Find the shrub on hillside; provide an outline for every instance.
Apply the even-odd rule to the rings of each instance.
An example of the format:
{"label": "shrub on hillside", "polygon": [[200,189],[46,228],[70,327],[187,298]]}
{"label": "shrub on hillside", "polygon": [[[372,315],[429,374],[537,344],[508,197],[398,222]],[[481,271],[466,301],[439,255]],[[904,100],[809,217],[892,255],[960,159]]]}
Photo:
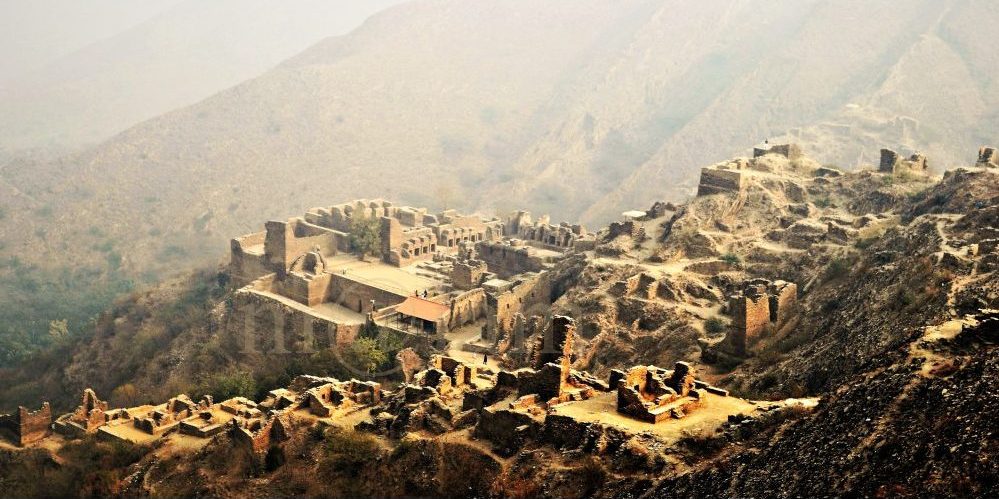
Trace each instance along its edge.
{"label": "shrub on hillside", "polygon": [[380,446],[373,435],[352,430],[332,427],[326,431],[323,449],[324,453],[323,457],[326,463],[340,470],[350,473],[356,472],[366,464],[377,459],[380,454]]}
{"label": "shrub on hillside", "polygon": [[257,395],[257,383],[253,376],[250,372],[238,370],[209,374],[202,378],[199,384],[199,392],[202,394],[207,394],[212,396],[214,400],[220,401],[235,397],[241,397],[252,398]]}
{"label": "shrub on hillside", "polygon": [[722,261],[730,265],[737,266],[742,262],[739,256],[733,253],[728,253],[721,257]]}
{"label": "shrub on hillside", "polygon": [[827,280],[831,280],[845,277],[849,272],[852,266],[852,261],[845,258],[836,258],[830,262],[825,271],[825,276]]}
{"label": "shrub on hillside", "polygon": [[727,328],[725,321],[719,317],[711,317],[706,320],[704,325],[705,331],[709,334],[716,335],[725,332]]}

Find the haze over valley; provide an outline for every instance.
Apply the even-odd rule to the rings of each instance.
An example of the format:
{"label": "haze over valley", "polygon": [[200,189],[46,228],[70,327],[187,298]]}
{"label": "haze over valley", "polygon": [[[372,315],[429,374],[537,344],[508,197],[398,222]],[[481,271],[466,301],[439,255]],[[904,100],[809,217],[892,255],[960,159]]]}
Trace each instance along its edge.
{"label": "haze over valley", "polygon": [[949,496],[996,497],[999,361],[999,56],[994,35],[999,15],[993,0],[125,0],[0,0],[0,496],[269,496],[682,497]]}

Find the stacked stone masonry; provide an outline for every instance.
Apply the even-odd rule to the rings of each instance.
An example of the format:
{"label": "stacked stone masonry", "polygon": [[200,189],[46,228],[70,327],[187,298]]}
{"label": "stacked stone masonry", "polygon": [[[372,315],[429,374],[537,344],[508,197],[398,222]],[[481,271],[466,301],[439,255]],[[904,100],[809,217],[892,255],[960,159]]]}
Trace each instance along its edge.
{"label": "stacked stone masonry", "polygon": [[989,167],[994,168],[999,167],[999,154],[995,148],[984,146],[979,149],[977,162],[977,166],[982,167]]}
{"label": "stacked stone masonry", "polygon": [[754,279],[745,282],[740,291],[730,297],[728,306],[732,321],[728,340],[735,353],[742,355],[748,351],[749,346],[772,329],[778,329],[788,322],[794,311],[797,300],[797,284],[781,281],[771,282],[765,279]]}
{"label": "stacked stone masonry", "polygon": [[49,403],[45,401],[39,410],[33,411],[21,406],[16,413],[8,414],[0,414],[0,432],[11,441],[19,446],[25,446],[43,439],[51,434],[52,415]]}
{"label": "stacked stone masonry", "polygon": [[899,153],[889,149],[882,149],[878,172],[895,175],[914,174],[925,174],[928,167],[927,157],[919,153],[912,154],[908,159],[904,159]]}

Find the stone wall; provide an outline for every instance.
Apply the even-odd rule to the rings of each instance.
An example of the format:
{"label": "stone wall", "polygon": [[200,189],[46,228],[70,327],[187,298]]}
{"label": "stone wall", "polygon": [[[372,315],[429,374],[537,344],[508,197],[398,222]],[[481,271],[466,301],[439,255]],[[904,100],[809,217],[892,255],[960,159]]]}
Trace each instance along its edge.
{"label": "stone wall", "polygon": [[487,263],[481,260],[473,259],[462,261],[456,261],[453,265],[451,276],[452,284],[456,289],[463,290],[470,290],[479,287],[482,283],[485,277],[489,272]]}
{"label": "stone wall", "polygon": [[43,439],[51,434],[52,416],[50,404],[46,402],[36,411],[31,411],[21,405],[16,413],[0,415],[0,430],[14,443],[19,446],[25,446]]}
{"label": "stone wall", "polygon": [[324,273],[309,275],[298,273],[288,273],[283,279],[275,282],[273,291],[281,295],[308,306],[313,307],[330,300],[332,275]]}
{"label": "stone wall", "polygon": [[888,149],[882,149],[880,159],[879,168],[879,172],[890,174],[925,174],[928,167],[928,163],[927,159],[924,155],[917,153],[912,154],[908,159],[904,159],[895,151]]}
{"label": "stone wall", "polygon": [[797,284],[779,280],[772,283],[769,288],[769,298],[770,320],[778,327],[783,326],[787,321],[791,315],[797,301]]}
{"label": "stone wall", "polygon": [[801,147],[797,144],[784,144],[770,145],[765,145],[754,148],[754,157],[760,157],[767,154],[777,154],[785,157],[791,160],[798,159],[804,155]]}
{"label": "stone wall", "polygon": [[770,329],[777,329],[785,325],[794,313],[797,302],[797,284],[779,280],[773,282],[763,279],[753,279],[743,283],[743,289],[730,297],[728,307],[733,320],[728,342],[736,354],[744,355],[751,344]]}
{"label": "stone wall", "polygon": [[487,322],[485,339],[499,339],[513,331],[515,316],[525,310],[542,305],[548,305],[552,302],[551,295],[550,278],[544,274],[538,274],[532,277],[522,280],[506,292],[487,295]]}
{"label": "stone wall", "polygon": [[350,344],[355,339],[360,327],[359,325],[344,325],[316,315],[303,305],[292,306],[267,296],[248,291],[239,291],[233,297],[233,302],[227,327],[228,333],[233,336],[237,344],[247,353],[257,352],[265,354],[273,352],[308,353],[328,348]]}
{"label": "stone wall", "polygon": [[508,409],[486,407],[479,414],[479,422],[475,429],[475,435],[493,443],[497,452],[502,455],[511,455],[528,441],[533,440],[540,430],[542,422],[527,414]]}
{"label": "stone wall", "polygon": [[312,223],[344,232],[349,232],[351,219],[355,216],[362,218],[396,217],[399,209],[390,202],[379,199],[374,200],[357,200],[332,206],[328,208],[312,208],[305,218]]}
{"label": "stone wall", "polygon": [[744,353],[749,344],[764,333],[770,324],[770,300],[766,293],[754,288],[746,290],[743,294],[734,296],[730,299],[729,305],[732,318],[733,345],[739,353]]}
{"label": "stone wall", "polygon": [[436,235],[440,246],[448,248],[457,248],[463,243],[473,243],[498,240],[503,234],[503,222],[497,219],[485,221],[480,216],[470,215],[459,215],[453,210],[443,212],[440,216],[440,222],[435,228]]}
{"label": "stone wall", "polygon": [[626,372],[616,371],[612,372],[611,386],[617,390],[617,410],[623,414],[651,423],[658,423],[665,420],[685,417],[687,413],[699,407],[706,391],[720,395],[728,393],[695,380],[692,367],[687,362],[677,362],[671,372],[654,366],[636,366]]}
{"label": "stone wall", "polygon": [[418,261],[431,259],[438,249],[438,239],[432,227],[423,226],[405,227],[399,219],[384,216],[381,220],[382,255],[385,262],[398,266],[406,266]]}
{"label": "stone wall", "polygon": [[370,303],[374,300],[376,310],[401,303],[409,296],[413,294],[418,290],[389,289],[387,285],[379,283],[369,282],[350,275],[331,274],[330,290],[327,301],[333,302],[360,313],[374,312]]}
{"label": "stone wall", "polygon": [[484,289],[478,288],[459,294],[450,300],[451,308],[447,325],[447,330],[453,330],[465,325],[473,323],[486,316],[488,309],[486,302],[486,295]]}
{"label": "stone wall", "polygon": [[107,421],[106,414],[108,410],[108,402],[100,400],[92,389],[88,388],[83,391],[81,403],[73,412],[59,417],[54,426],[55,430],[66,436],[77,437],[94,432]]}
{"label": "stone wall", "polygon": [[517,314],[536,315],[547,310],[552,303],[563,295],[577,276],[580,269],[585,263],[585,258],[579,253],[559,262],[553,267],[539,274],[525,276],[506,292],[487,295],[487,322],[484,334],[485,339],[499,340],[512,334]]}
{"label": "stone wall", "polygon": [[614,239],[625,234],[633,239],[640,239],[645,233],[644,229],[640,224],[633,220],[628,220],[621,222],[612,222],[608,227],[607,235],[604,237],[607,242]]}
{"label": "stone wall", "polygon": [[[429,214],[425,208],[397,207],[387,200],[358,200],[329,207],[312,208],[302,217],[291,218],[286,221],[271,221],[266,223],[262,242],[258,233],[234,239],[231,245],[233,254],[231,266],[239,282],[248,282],[265,273],[260,266],[271,272],[283,272],[291,262],[307,251],[314,251],[327,256],[350,250],[349,240],[352,220],[356,218],[379,220],[382,246],[378,248],[382,259],[390,264],[404,266],[430,258],[440,249],[452,249],[464,242],[479,242],[499,239],[503,233],[503,221],[497,218],[487,219],[477,215],[462,215],[450,209],[438,215]],[[256,247],[263,244],[263,257]],[[253,251],[246,251],[253,245]]]}
{"label": "stone wall", "polygon": [[716,167],[707,167],[702,169],[698,189],[697,196],[704,196],[729,192],[740,192],[744,187],[744,181],[743,172],[736,170],[720,169]]}
{"label": "stone wall", "polygon": [[984,167],[999,167],[999,154],[995,148],[983,146],[980,149],[978,153],[977,166]]}
{"label": "stone wall", "polygon": [[528,272],[538,272],[546,268],[548,263],[544,258],[540,257],[534,249],[528,246],[517,246],[496,242],[476,244],[476,250],[478,254],[478,259],[485,262],[489,270],[501,278],[507,278]]}
{"label": "stone wall", "polygon": [[347,244],[346,234],[326,228],[311,224],[300,218],[293,218],[286,221],[270,221],[266,223],[265,249],[266,261],[270,269],[275,272],[282,272],[288,269],[292,262],[301,255],[310,251],[316,251],[324,255],[335,255]]}
{"label": "stone wall", "polygon": [[244,285],[270,272],[268,263],[263,248],[266,232],[260,232],[232,239],[230,243],[230,257],[229,272],[234,282],[240,285]]}
{"label": "stone wall", "polygon": [[593,238],[582,225],[562,223],[558,225],[550,224],[548,216],[543,216],[533,222],[529,212],[523,211],[518,211],[510,214],[503,228],[503,234],[509,237],[519,239],[535,246],[558,250],[565,250],[573,248],[578,241],[585,240],[592,240]]}
{"label": "stone wall", "polygon": [[233,424],[231,433],[235,442],[243,446],[255,455],[264,455],[272,445],[289,438],[287,416],[274,415],[263,421],[257,419],[243,422],[238,421]]}

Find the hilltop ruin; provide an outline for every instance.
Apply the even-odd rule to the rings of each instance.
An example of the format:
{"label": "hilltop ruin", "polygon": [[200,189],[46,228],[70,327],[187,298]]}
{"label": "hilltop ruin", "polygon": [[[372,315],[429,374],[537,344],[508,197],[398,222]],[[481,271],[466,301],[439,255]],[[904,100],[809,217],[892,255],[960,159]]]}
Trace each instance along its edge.
{"label": "hilltop ruin", "polygon": [[[338,352],[360,336],[403,340],[389,352],[398,369],[375,376],[359,370],[355,378],[299,375],[255,398],[194,399],[181,393],[158,404],[113,408],[87,388],[76,409],[53,420],[50,407],[0,416],[0,435],[19,447],[37,448],[82,438],[135,443],[197,463],[207,455],[237,457],[262,477],[291,458],[299,466],[320,466],[310,453],[333,430],[362,434],[390,458],[371,465],[380,472],[407,449],[419,449],[419,467],[481,458],[502,473],[575,473],[597,464],[618,482],[655,474],[685,487],[720,487],[700,463],[787,468],[782,462],[756,463],[754,455],[783,456],[784,449],[770,443],[794,438],[811,453],[817,433],[869,457],[868,438],[893,438],[879,427],[896,422],[868,404],[914,403],[913,390],[964,395],[951,377],[994,341],[994,283],[989,280],[999,265],[999,233],[995,228],[995,152],[982,147],[976,166],[950,172],[939,183],[928,175],[926,158],[885,153],[882,163],[852,174],[812,162],[793,143],[757,148],[752,156],[704,167],[697,196],[681,206],[658,201],[646,210],[628,210],[611,226],[595,232],[518,212],[503,218],[440,213],[367,200],[311,210],[303,217],[265,224],[266,231],[233,239],[230,272],[237,286],[218,312],[219,333],[244,340],[246,359],[280,362],[315,351]],[[383,237],[376,255],[362,259],[353,252],[348,231],[358,219],[377,223]],[[842,459],[830,445],[800,458],[823,464],[823,452]],[[815,417],[823,427],[787,421]],[[635,480],[632,491],[648,492],[649,483]],[[910,319],[920,329],[891,328]],[[682,473],[698,478],[692,486]]]}
{"label": "hilltop ruin", "polygon": [[[557,298],[569,277],[566,270],[576,262],[572,256],[594,245],[595,235],[578,225],[552,225],[546,216],[534,221],[529,212],[517,211],[505,219],[459,214],[454,209],[431,215],[426,209],[398,206],[384,200],[365,200],[310,210],[306,215],[281,222],[267,222],[265,231],[236,238],[231,245],[230,275],[244,287],[235,295],[232,326],[237,334],[245,332],[249,348],[285,352],[311,351],[350,343],[366,323],[397,334],[424,355],[447,340],[445,334],[474,329],[477,333],[467,343],[470,351],[499,353],[496,344],[511,334],[516,315],[523,310],[548,306]],[[367,262],[351,251],[349,231],[354,220],[376,221],[380,228],[380,246],[377,260]],[[259,317],[269,311],[268,323],[258,323]]]}

